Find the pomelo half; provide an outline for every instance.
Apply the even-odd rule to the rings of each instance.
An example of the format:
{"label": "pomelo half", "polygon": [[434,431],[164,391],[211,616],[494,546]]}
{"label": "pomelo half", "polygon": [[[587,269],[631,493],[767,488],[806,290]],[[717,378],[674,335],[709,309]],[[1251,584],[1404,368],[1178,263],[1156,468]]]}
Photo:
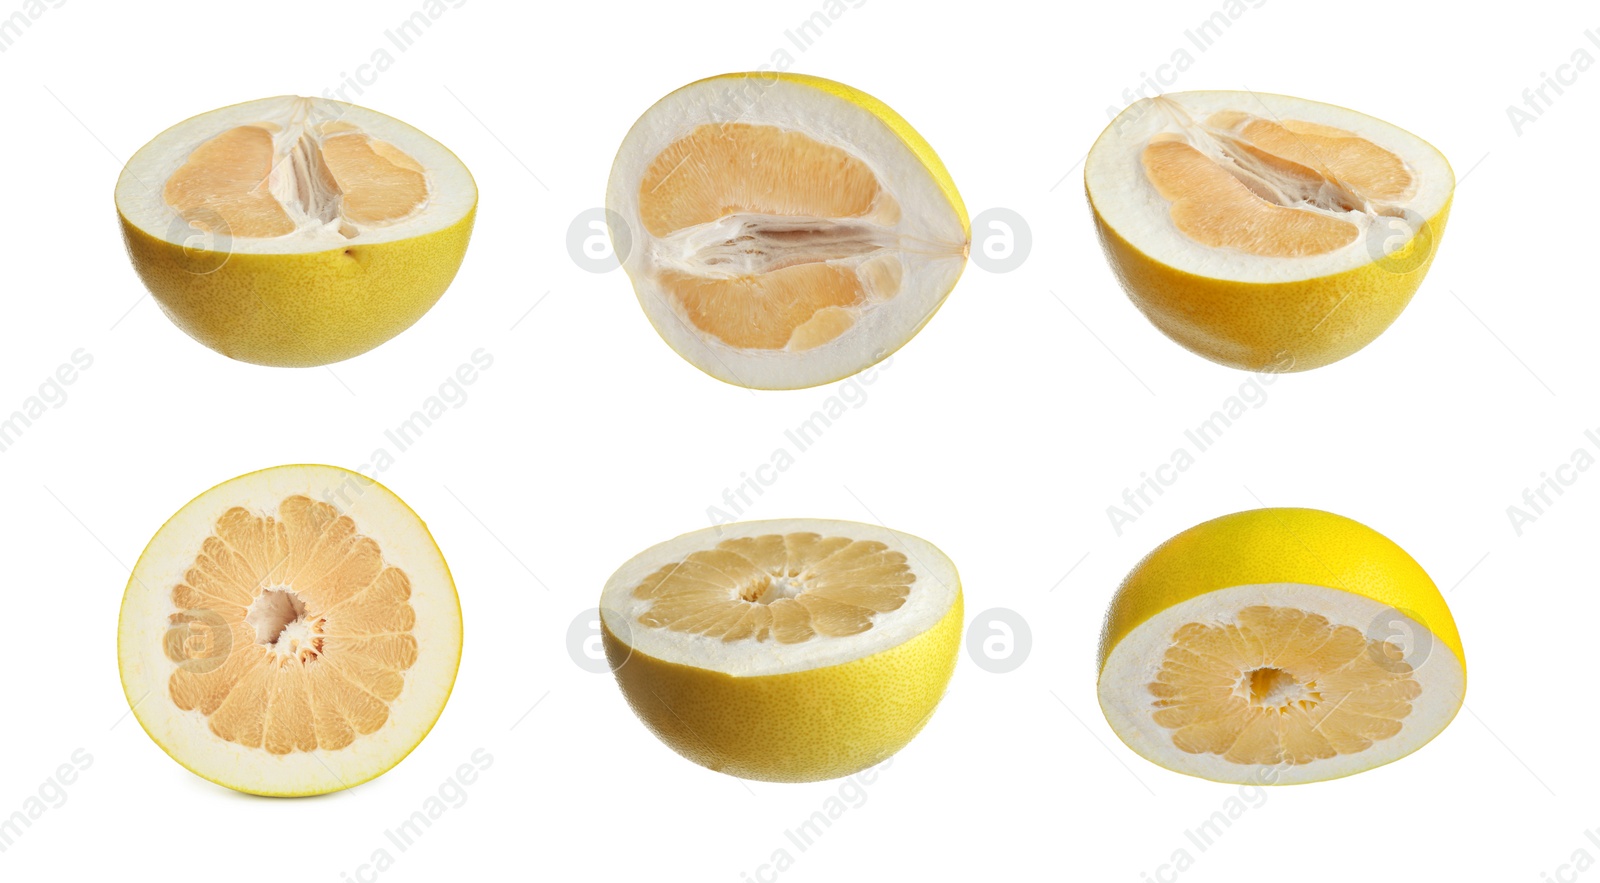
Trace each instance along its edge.
{"label": "pomelo half", "polygon": [[1176,93],[1137,101],[1115,117],[1084,161],[1086,189],[1105,254],[1130,299],[1158,329],[1193,352],[1224,365],[1251,370],[1298,371],[1321,367],[1350,355],[1378,337],[1400,314],[1423,280],[1443,234],[1456,182],[1446,157],[1425,141],[1389,123],[1344,108],[1287,96],[1248,92],[1211,91]]}
{"label": "pomelo half", "polygon": [[444,294],[462,262],[475,217],[478,190],[464,165],[442,145],[407,124],[368,109],[328,99],[281,96],[231,106],[196,116],[163,132],[131,157],[116,185],[116,203],[133,266],[169,318],[191,337],[233,359],[271,366],[316,366],[351,358],[377,346],[414,324]]}
{"label": "pomelo half", "polygon": [[742,73],[715,77],[687,85],[657,102],[634,124],[617,153],[606,197],[612,237],[644,311],[662,338],[685,359],[713,377],[741,386],[772,389],[809,387],[849,376],[887,357],[915,335],[944,301],[964,269],[970,238],[966,209],[947,171],[928,143],[899,115],[872,96],[827,79],[786,73]]}
{"label": "pomelo half", "polygon": [[396,496],[369,478],[336,467],[292,464],[258,471],[221,483],[185,505],[155,534],[133,569],[120,612],[118,651],[122,682],[133,712],[150,737],[177,762],[203,778],[240,791],[271,796],[315,795],[351,787],[387,772],[421,742],[442,712],[454,683],[463,640],[457,593],[445,562],[421,519]]}
{"label": "pomelo half", "polygon": [[600,607],[605,651],[625,698],[647,728],[677,753],[705,767],[744,778],[785,782],[812,781],[846,776],[884,760],[906,745],[930,718],[954,670],[962,629],[962,599],[957,571],[949,559],[929,542],[885,528],[843,521],[796,519],[739,523],[693,532],[650,548],[624,564],[604,586]]}
{"label": "pomelo half", "polygon": [[1440,592],[1422,568],[1394,542],[1356,521],[1319,510],[1279,508],[1236,513],[1200,524],[1168,540],[1140,562],[1117,590],[1102,631],[1098,693],[1106,718],[1119,737],[1138,754],[1168,769],[1216,781],[1246,784],[1292,784],[1342,777],[1384,764],[1413,752],[1442,731],[1461,707],[1465,690],[1464,654],[1454,620]]}

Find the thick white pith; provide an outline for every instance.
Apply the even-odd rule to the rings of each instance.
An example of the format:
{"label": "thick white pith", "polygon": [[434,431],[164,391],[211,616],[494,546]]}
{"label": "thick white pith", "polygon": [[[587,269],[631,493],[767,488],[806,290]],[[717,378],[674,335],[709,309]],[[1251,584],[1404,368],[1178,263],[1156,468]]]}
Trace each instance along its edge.
{"label": "thick white pith", "polygon": [[[962,219],[919,160],[891,129],[869,111],[811,86],[757,78],[725,78],[695,83],[662,99],[635,124],[618,153],[608,189],[607,206],[625,229],[613,231],[613,241],[630,245],[623,262],[645,311],[662,337],[692,364],[727,382],[762,388],[798,388],[841,378],[883,359],[912,337],[947,295],[964,267],[967,243]],[[702,125],[774,126],[843,150],[869,167],[893,203],[858,217],[774,217],[738,212],[663,236],[652,236],[641,218],[639,187],[650,165],[663,151]],[[749,277],[800,264],[825,265],[852,272],[870,262],[878,263],[860,276],[877,280],[890,296],[878,299],[867,283],[867,299],[853,309],[843,332],[824,312],[817,325],[785,348],[750,348],[730,345],[698,329],[683,305],[657,281],[662,273],[683,273],[711,279]],[[826,341],[808,346],[807,337]]]}
{"label": "thick white pith", "polygon": [[[1460,707],[1465,687],[1465,671],[1456,655],[1410,616],[1362,596],[1314,585],[1279,583],[1233,587],[1209,593],[1161,612],[1126,635],[1109,653],[1099,679],[1099,698],[1108,721],[1120,738],[1140,755],[1168,769],[1217,781],[1256,784],[1289,784],[1336,778],[1388,763],[1414,751],[1444,729]],[[1221,625],[1234,622],[1240,610],[1258,606],[1297,609],[1325,617],[1331,624],[1348,626],[1373,639],[1403,647],[1403,667],[1420,688],[1395,735],[1373,741],[1363,750],[1303,763],[1238,763],[1212,753],[1191,753],[1176,746],[1174,729],[1157,721],[1164,705],[1150,689],[1160,678],[1163,662],[1178,630],[1192,623]],[[1279,709],[1295,704],[1313,706],[1325,700],[1316,683],[1303,683],[1269,664],[1244,673],[1235,689],[1243,701],[1260,708]]]}
{"label": "thick white pith", "polygon": [[[1085,182],[1092,204],[1106,225],[1139,251],[1164,264],[1199,276],[1245,282],[1290,282],[1331,275],[1378,261],[1400,248],[1442,209],[1454,191],[1454,176],[1446,159],[1427,142],[1389,123],[1347,109],[1286,96],[1245,92],[1186,92],[1142,100],[1125,109],[1102,134],[1085,161]],[[1237,249],[1208,247],[1188,236],[1173,222],[1172,205],[1148,178],[1141,158],[1154,140],[1181,139],[1226,168],[1254,192],[1270,202],[1351,224],[1357,233],[1350,243],[1326,253],[1289,257],[1251,254]],[[1215,113],[1241,112],[1270,121],[1299,121],[1346,130],[1401,158],[1415,177],[1416,189],[1407,196],[1388,201],[1369,200],[1334,181],[1307,188],[1280,170],[1264,165],[1229,141],[1208,131],[1205,121]]]}
{"label": "thick white pith", "polygon": [[[421,740],[441,712],[453,684],[461,646],[460,610],[449,572],[422,523],[397,497],[361,476],[328,466],[283,467],[243,476],[212,489],[177,512],[149,544],[135,568],[123,604],[119,626],[118,653],[124,689],[136,717],[155,742],[181,764],[205,778],[246,792],[284,795],[328,792],[363,782],[391,768]],[[358,521],[363,534],[381,541],[385,561],[404,570],[410,579],[417,657],[404,674],[404,688],[388,707],[388,717],[381,728],[337,750],[311,749],[279,754],[225,740],[213,732],[206,714],[177,707],[168,692],[177,665],[164,649],[176,610],[171,593],[194,565],[196,551],[223,513],[235,507],[271,513],[284,498],[297,495],[329,501]],[[306,619],[298,598],[281,587],[264,585],[246,620],[259,646],[287,665],[314,664],[317,624]]]}
{"label": "thick white pith", "polygon": [[[411,126],[371,110],[327,99],[280,96],[227,107],[196,116],[165,131],[139,150],[127,163],[117,184],[116,201],[119,211],[136,227],[155,238],[192,248],[199,247],[242,254],[293,254],[396,241],[435,232],[458,223],[477,203],[476,187],[465,167],[449,150]],[[260,187],[282,206],[295,228],[291,233],[266,237],[236,236],[199,216],[187,218],[167,201],[167,184],[201,146],[240,127],[257,127],[271,133],[276,159]],[[328,139],[354,133],[391,145],[423,169],[427,182],[427,199],[401,219],[367,224],[340,202],[321,152]]]}
{"label": "thick white pith", "polygon": [[[932,544],[913,536],[872,525],[816,519],[791,519],[738,523],[692,532],[646,550],[624,564],[606,583],[599,608],[607,629],[635,651],[660,660],[740,676],[776,675],[837,665],[893,648],[925,632],[941,620],[959,596],[959,579],[953,563]],[[914,577],[900,607],[872,615],[869,628],[849,635],[819,635],[795,644],[749,638],[727,642],[720,637],[646,624],[655,602],[636,595],[635,589],[653,575],[695,553],[711,549],[728,540],[803,533],[880,543],[903,556]],[[744,600],[767,604],[799,594],[806,585],[782,578],[773,580],[764,596]]]}

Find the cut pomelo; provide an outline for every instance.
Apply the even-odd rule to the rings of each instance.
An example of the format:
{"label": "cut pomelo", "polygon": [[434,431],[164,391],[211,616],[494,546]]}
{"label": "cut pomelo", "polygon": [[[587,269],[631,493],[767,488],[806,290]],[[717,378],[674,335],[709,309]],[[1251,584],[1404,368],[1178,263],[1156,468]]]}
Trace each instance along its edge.
{"label": "cut pomelo", "polygon": [[135,715],[151,738],[177,762],[203,778],[240,791],[271,796],[304,796],[348,788],[387,772],[419,744],[442,712],[452,688],[462,647],[458,598],[447,566],[422,520],[386,488],[359,474],[330,466],[292,465],[254,472],[217,485],[180,509],[152,539],[134,568],[121,608],[118,654],[123,686]]}
{"label": "cut pomelo", "polygon": [[1137,101],[1122,112],[1099,138],[1085,161],[1086,190],[1108,260],[1130,298],[1159,330],[1195,353],[1225,365],[1253,370],[1296,371],[1319,367],[1346,357],[1377,338],[1399,315],[1422,282],[1442,236],[1456,182],[1446,158],[1425,141],[1391,124],[1344,108],[1280,95],[1218,91],[1178,93]]}
{"label": "cut pomelo", "polygon": [[165,131],[130,158],[117,184],[116,202],[133,265],[166,314],[188,335],[228,357],[267,366],[315,366],[347,359],[378,346],[415,323],[444,294],[462,262],[474,220],[478,192],[465,166],[441,144],[402,122],[367,109],[327,99],[282,96],[235,105],[196,116]]}
{"label": "cut pomelo", "polygon": [[747,73],[720,76],[690,84],[661,99],[637,121],[626,137],[613,164],[607,199],[612,236],[644,311],[666,343],[702,371],[731,384],[766,389],[802,388],[844,378],[886,358],[916,334],[950,293],[964,268],[970,240],[967,213],[953,182],[931,147],[893,110],[869,95],[829,80],[793,74]]}
{"label": "cut pomelo", "polygon": [[676,752],[708,768],[744,778],[788,782],[837,778],[879,763],[906,745],[931,716],[953,673],[962,629],[962,599],[957,571],[946,555],[924,540],[881,527],[842,521],[798,519],[739,523],[696,531],[650,548],[624,564],[605,585],[600,603],[603,638],[608,659],[627,701],[649,730]]}
{"label": "cut pomelo", "polygon": [[1291,784],[1341,777],[1391,762],[1416,750],[1443,730],[1461,707],[1465,689],[1464,656],[1455,623],[1438,589],[1419,565],[1388,538],[1348,518],[1312,509],[1261,509],[1227,515],[1177,534],[1146,557],[1123,582],[1110,607],[1100,642],[1099,703],[1114,731],[1135,752],[1168,769],[1217,781],[1247,784]]}

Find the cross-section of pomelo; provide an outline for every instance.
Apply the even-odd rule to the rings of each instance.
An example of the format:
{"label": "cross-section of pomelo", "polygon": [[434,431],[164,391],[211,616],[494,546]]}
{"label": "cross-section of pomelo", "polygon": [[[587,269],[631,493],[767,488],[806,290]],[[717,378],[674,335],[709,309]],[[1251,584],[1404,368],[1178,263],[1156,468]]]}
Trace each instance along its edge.
{"label": "cross-section of pomelo", "polygon": [[1101,638],[1099,696],[1106,718],[1117,735],[1136,752],[1167,769],[1218,781],[1254,784],[1292,784],[1340,777],[1388,763],[1415,751],[1443,730],[1461,707],[1465,689],[1464,656],[1455,624],[1439,590],[1416,562],[1388,538],[1350,519],[1315,509],[1257,509],[1221,517],[1177,534],[1141,561],[1120,587],[1110,607]]}
{"label": "cross-section of pomelo", "polygon": [[801,388],[841,379],[884,359],[915,336],[949,294],[963,270],[969,246],[969,223],[962,200],[938,156],[908,123],[879,100],[837,82],[795,74],[747,73],[720,76],[690,84],[663,98],[640,118],[625,138],[613,165],[607,199],[612,235],[643,309],[662,337],[690,363],[720,380],[752,388]]}
{"label": "cross-section of pomelo", "polygon": [[294,465],[261,470],[221,483],[184,506],[155,534],[135,567],[122,603],[118,653],[123,685],[134,714],[154,741],[176,761],[203,778],[237,790],[271,796],[304,796],[348,788],[387,772],[421,742],[446,705],[462,649],[458,597],[444,560],[421,519],[389,490],[359,474],[330,466]]}
{"label": "cross-section of pomelo", "polygon": [[116,202],[133,266],[172,322],[201,343],[236,360],[275,366],[315,366],[350,358],[378,346],[415,323],[443,294],[461,265],[475,216],[477,189],[465,166],[442,145],[405,123],[361,107],[326,99],[283,96],[231,106],[196,116],[163,132],[129,159],[116,187]]}
{"label": "cross-section of pomelo", "polygon": [[1456,182],[1447,160],[1427,142],[1386,122],[1344,108],[1280,95],[1219,91],[1177,93],[1138,101],[1123,111],[1102,134],[1085,160],[1086,189],[1106,255],[1129,297],[1159,330],[1195,353],[1222,364],[1252,370],[1297,371],[1320,367],[1350,355],[1378,337],[1399,315],[1422,282],[1443,233]]}
{"label": "cross-section of pomelo", "polygon": [[922,539],[877,526],[830,520],[799,519],[741,523],[700,530],[652,547],[624,564],[605,585],[600,604],[605,650],[623,694],[643,723],[674,751],[703,766],[743,778],[785,782],[822,780],[848,775],[882,761],[906,745],[930,718],[954,670],[962,627],[962,597],[956,568],[942,552]]}

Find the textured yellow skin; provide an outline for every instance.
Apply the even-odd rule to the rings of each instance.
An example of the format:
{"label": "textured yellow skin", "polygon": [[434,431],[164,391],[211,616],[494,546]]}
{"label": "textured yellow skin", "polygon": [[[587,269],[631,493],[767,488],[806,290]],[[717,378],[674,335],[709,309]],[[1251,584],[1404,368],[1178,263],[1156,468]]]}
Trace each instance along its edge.
{"label": "textured yellow skin", "polygon": [[[431,540],[432,535],[421,518],[399,496],[377,481],[342,468],[323,464],[288,464],[254,471],[219,483],[193,499],[171,515],[149,542],[130,572],[130,580],[125,588],[123,608],[127,607],[129,595],[138,587],[138,578],[145,555],[158,537],[183,510],[216,492],[221,488],[239,479],[272,471],[302,469],[308,467],[335,470],[348,473],[353,477],[370,484],[399,504],[415,519]],[[130,690],[125,674],[119,670],[125,696],[136,719],[149,738],[175,762],[197,776],[218,785],[245,793],[266,797],[305,797],[331,793],[328,789],[296,789],[290,788],[278,790],[254,789],[235,783],[206,776],[184,761],[179,752],[157,739],[137,712],[138,704],[148,697],[142,695],[135,697]],[[336,790],[344,790],[377,778],[404,760],[426,737],[433,727],[431,723],[418,742],[396,757],[388,767],[364,779],[344,782]],[[122,637],[119,626],[118,655],[120,669]],[[445,563],[445,570],[454,588],[453,576]],[[457,623],[461,622],[459,611],[459,596],[457,596]],[[455,663],[459,669],[459,653]],[[458,647],[462,643],[458,633]],[[445,560],[439,552],[440,561]],[[119,625],[123,614],[119,614]]]}
{"label": "textured yellow skin", "polygon": [[867,657],[834,666],[771,676],[739,677],[664,661],[637,652],[602,625],[606,654],[626,700],[647,728],[676,752],[702,766],[742,778],[781,782],[818,781],[846,776],[883,761],[905,746],[921,730],[943,695],[955,666],[964,625],[960,593],[939,623],[909,641]]}
{"label": "textured yellow skin", "polygon": [[[1441,239],[1450,206],[1450,201],[1426,224],[1429,236],[1417,236],[1383,262],[1372,262],[1340,274],[1287,283],[1250,283],[1202,277],[1173,268],[1135,249],[1095,213],[1096,227],[1111,266],[1131,300],[1160,331],[1192,352],[1223,365],[1249,370],[1302,371],[1324,366],[1347,357],[1373,341],[1396,320],[1420,285]],[[1430,250],[1410,272],[1398,273],[1385,267],[1408,264],[1421,243],[1431,243]]]}
{"label": "textured yellow skin", "polygon": [[[722,74],[692,83],[684,88],[708,81],[735,78],[754,78],[805,85],[852,103],[868,111],[890,128],[921,162],[957,214],[969,244],[971,233],[968,212],[951,176],[931,145],[902,117],[886,104],[871,95],[836,81],[809,75],[767,71]],[[917,335],[938,310],[959,280],[959,275],[912,334],[883,352],[878,361],[888,358]],[[813,387],[842,380],[867,367],[857,369],[808,385]],[[647,283],[643,280],[632,280],[637,293]],[[711,374],[716,379],[734,384],[724,378]],[[652,326],[656,323],[655,317],[651,316]],[[790,389],[802,387],[787,386],[781,388]]]}
{"label": "textured yellow skin", "polygon": [[279,367],[309,367],[334,363],[369,351],[410,327],[434,305],[452,281],[463,260],[475,217],[475,206],[460,221],[442,230],[408,239],[313,253],[269,255],[191,251],[142,231],[119,212],[125,241],[135,269],[169,318],[187,334],[212,349],[239,361]]}
{"label": "textured yellow skin", "polygon": [[1162,611],[1216,590],[1242,585],[1292,583],[1321,586],[1357,594],[1407,614],[1429,630],[1438,641],[1456,655],[1465,672],[1465,658],[1456,625],[1441,593],[1419,564],[1389,538],[1353,520],[1320,510],[1297,508],[1267,508],[1234,513],[1191,527],[1157,547],[1134,568],[1114,595],[1102,632],[1098,661],[1101,670],[1114,647],[1135,628]]}
{"label": "textured yellow skin", "polygon": [[[1144,622],[1164,610],[1219,589],[1243,585],[1294,583],[1321,586],[1360,595],[1404,613],[1423,626],[1460,661],[1465,688],[1465,657],[1457,627],[1441,593],[1419,564],[1389,538],[1351,519],[1320,510],[1297,508],[1271,508],[1237,512],[1195,526],[1164,542],[1137,564],[1115,594],[1101,632],[1098,669],[1103,678],[1106,661],[1119,642]],[[1160,758],[1141,752],[1148,759],[1162,766]]]}
{"label": "textured yellow skin", "polygon": [[1453,195],[1409,242],[1391,255],[1339,274],[1294,282],[1278,283],[1249,283],[1200,276],[1173,268],[1133,247],[1102,219],[1091,190],[1087,192],[1100,240],[1111,267],[1131,300],[1160,331],[1192,352],[1217,363],[1245,370],[1304,371],[1330,364],[1351,355],[1374,340],[1395,321],[1418,289],[1441,243]]}

